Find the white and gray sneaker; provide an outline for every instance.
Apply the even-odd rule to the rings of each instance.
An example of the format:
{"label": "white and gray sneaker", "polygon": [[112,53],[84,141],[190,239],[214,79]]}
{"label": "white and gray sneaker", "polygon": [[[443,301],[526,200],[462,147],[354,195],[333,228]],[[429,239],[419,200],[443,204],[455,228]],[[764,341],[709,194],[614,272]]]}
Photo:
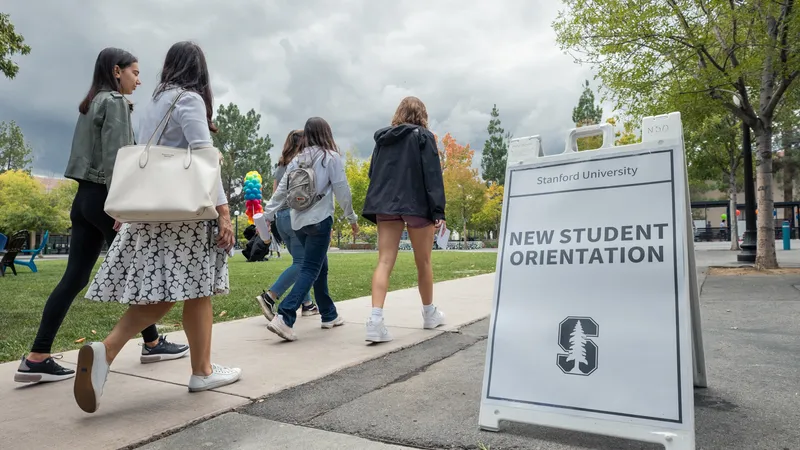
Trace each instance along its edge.
{"label": "white and gray sneaker", "polygon": [[392,338],[387,328],[384,323],[384,319],[376,320],[370,317],[366,324],[366,341],[376,343],[392,341]]}
{"label": "white and gray sneaker", "polygon": [[189,392],[198,392],[217,388],[234,383],[240,379],[242,370],[239,368],[230,368],[211,363],[212,373],[207,376],[191,375],[188,385]]}
{"label": "white and gray sneaker", "polygon": [[326,329],[330,329],[336,327],[341,326],[345,324],[345,322],[341,316],[337,316],[337,318],[331,321],[325,322],[321,322],[321,328]]}
{"label": "white and gray sneaker", "polygon": [[110,368],[106,358],[106,350],[105,345],[101,342],[93,342],[83,346],[79,351],[74,388],[74,397],[79,407],[84,411],[88,413],[94,413],[99,407],[99,402],[104,390],[104,385],[107,379]]}
{"label": "white and gray sneaker", "polygon": [[426,314],[423,308],[423,329],[433,329],[443,324],[445,319],[445,314],[440,310],[436,307],[434,307],[433,312]]}
{"label": "white and gray sneaker", "polygon": [[287,341],[295,341],[297,338],[292,328],[287,325],[284,321],[282,315],[276,315],[267,325],[268,329],[282,338]]}

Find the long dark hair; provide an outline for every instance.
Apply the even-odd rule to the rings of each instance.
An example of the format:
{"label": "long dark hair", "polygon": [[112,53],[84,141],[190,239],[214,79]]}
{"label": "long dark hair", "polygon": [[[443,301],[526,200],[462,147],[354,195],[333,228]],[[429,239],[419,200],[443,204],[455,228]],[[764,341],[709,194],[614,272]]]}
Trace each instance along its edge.
{"label": "long dark hair", "polygon": [[79,113],[86,115],[90,105],[97,93],[104,90],[120,91],[120,86],[119,81],[114,75],[114,69],[116,65],[122,70],[138,62],[138,59],[130,53],[121,49],[110,47],[102,50],[97,57],[94,69],[92,81],[89,91],[79,106]]}
{"label": "long dark hair", "polygon": [[201,48],[196,44],[190,41],[183,41],[174,44],[167,53],[161,73],[159,84],[154,92],[153,97],[156,97],[173,86],[177,86],[200,95],[205,103],[208,127],[210,131],[216,133],[218,129],[212,120],[213,110],[213,94],[211,89],[209,73],[205,56]]}
{"label": "long dark hair", "polygon": [[278,162],[278,166],[287,166],[290,161],[302,150],[303,138],[304,133],[303,130],[293,130],[288,135],[285,141],[281,155]]}
{"label": "long dark hair", "polygon": [[315,146],[327,151],[338,153],[338,147],[334,140],[330,126],[322,117],[310,117],[307,121],[304,127],[303,147],[305,148]]}

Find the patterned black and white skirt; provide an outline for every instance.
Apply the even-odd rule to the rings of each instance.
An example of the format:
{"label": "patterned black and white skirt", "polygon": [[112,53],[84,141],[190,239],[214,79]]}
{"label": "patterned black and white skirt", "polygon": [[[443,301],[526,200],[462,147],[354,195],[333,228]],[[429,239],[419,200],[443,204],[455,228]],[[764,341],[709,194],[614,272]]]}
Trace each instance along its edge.
{"label": "patterned black and white skirt", "polygon": [[95,301],[142,305],[167,302],[176,302],[203,297],[229,293],[229,280],[227,253],[216,245],[217,221],[196,222],[166,223],[139,223],[123,224],[86,293],[86,298]]}

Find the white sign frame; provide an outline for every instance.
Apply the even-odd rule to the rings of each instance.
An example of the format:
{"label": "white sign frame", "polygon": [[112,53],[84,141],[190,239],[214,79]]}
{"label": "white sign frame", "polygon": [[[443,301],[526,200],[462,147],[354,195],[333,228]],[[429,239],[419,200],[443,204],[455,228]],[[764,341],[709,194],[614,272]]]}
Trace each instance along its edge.
{"label": "white sign frame", "polygon": [[[499,421],[504,420],[618,437],[661,444],[669,450],[695,450],[693,386],[706,387],[706,381],[699,308],[699,293],[696,276],[691,216],[681,122],[679,113],[645,118],[642,127],[642,143],[612,148],[607,141],[608,129],[598,126],[591,130],[571,130],[564,154],[544,156],[539,136],[514,139],[510,144],[504,196],[492,311],[488,340],[479,421],[480,428],[489,431],[499,431]],[[676,398],[678,415],[676,419],[657,418],[516,399],[491,395],[497,319],[499,309],[504,259],[506,255],[506,239],[509,202],[514,190],[514,174],[520,175],[526,170],[550,167],[557,164],[583,162],[599,162],[610,158],[647,156],[665,152],[670,152],[672,201],[671,203],[674,253],[675,299],[677,366],[677,381]],[[604,134],[604,146],[595,151],[575,152],[574,139],[593,134]],[[549,216],[559,211],[547,211]],[[557,389],[556,385],[544,389]]]}

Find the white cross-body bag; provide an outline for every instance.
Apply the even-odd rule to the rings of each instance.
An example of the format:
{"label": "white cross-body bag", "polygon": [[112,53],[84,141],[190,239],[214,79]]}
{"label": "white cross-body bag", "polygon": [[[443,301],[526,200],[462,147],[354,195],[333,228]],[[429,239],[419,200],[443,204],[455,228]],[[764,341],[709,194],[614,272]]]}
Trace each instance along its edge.
{"label": "white cross-body bag", "polygon": [[[187,91],[182,91],[177,96],[145,145],[131,145],[120,148],[116,157],[111,183],[105,205],[105,212],[119,222],[186,222],[217,219],[218,215],[216,208],[220,173],[219,152],[214,146],[198,148],[178,148],[159,145],[177,101]],[[151,144],[159,128],[162,132],[155,146]]]}

